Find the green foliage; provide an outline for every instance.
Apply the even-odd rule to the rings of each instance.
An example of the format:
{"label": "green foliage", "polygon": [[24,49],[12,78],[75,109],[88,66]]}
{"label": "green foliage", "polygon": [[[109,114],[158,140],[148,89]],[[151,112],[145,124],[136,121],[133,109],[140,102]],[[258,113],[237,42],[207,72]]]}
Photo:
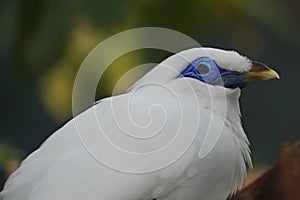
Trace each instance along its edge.
{"label": "green foliage", "polygon": [[5,168],[8,161],[9,162],[11,160],[21,160],[24,156],[24,152],[19,149],[11,144],[10,144],[6,142],[0,142],[0,168]]}

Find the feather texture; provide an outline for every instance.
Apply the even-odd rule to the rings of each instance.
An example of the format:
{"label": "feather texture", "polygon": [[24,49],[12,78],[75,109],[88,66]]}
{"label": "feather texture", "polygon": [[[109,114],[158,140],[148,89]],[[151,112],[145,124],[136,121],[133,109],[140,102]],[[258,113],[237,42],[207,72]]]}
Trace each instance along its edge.
{"label": "feather texture", "polygon": [[[157,198],[164,200],[224,199],[241,187],[246,173],[246,160],[251,166],[249,143],[241,125],[240,118],[239,102],[240,90],[209,85],[191,78],[184,78],[176,79],[178,71],[183,70],[183,66],[204,52],[215,58],[218,64],[223,65],[244,63],[247,71],[247,62],[234,53],[225,51],[209,49],[192,49],[179,54],[175,59],[169,58],[163,62],[133,86],[129,92],[125,94],[104,99],[100,102],[70,121],[51,136],[34,152],[25,159],[19,169],[10,176],[1,194],[2,200],[63,200],[67,199],[108,200],[148,200]],[[224,58],[228,54],[230,58]]]}

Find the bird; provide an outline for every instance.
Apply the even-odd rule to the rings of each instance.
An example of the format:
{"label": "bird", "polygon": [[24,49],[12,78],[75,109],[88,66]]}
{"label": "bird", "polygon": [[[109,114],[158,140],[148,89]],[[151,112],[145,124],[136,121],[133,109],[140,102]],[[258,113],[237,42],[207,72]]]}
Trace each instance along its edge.
{"label": "bird", "polygon": [[75,200],[83,199],[90,200],[192,200],[200,199],[213,200],[223,200],[235,194],[242,186],[247,173],[247,166],[252,167],[250,144],[241,122],[239,99],[242,89],[251,82],[256,82],[279,78],[278,73],[264,64],[253,61],[237,52],[232,50],[226,50],[208,47],[198,47],[181,51],[167,58],[158,64],[129,88],[125,93],[102,99],[86,110],[76,116],[56,131],[36,150],[27,157],[16,171],[8,178],[0,195],[1,200]]}

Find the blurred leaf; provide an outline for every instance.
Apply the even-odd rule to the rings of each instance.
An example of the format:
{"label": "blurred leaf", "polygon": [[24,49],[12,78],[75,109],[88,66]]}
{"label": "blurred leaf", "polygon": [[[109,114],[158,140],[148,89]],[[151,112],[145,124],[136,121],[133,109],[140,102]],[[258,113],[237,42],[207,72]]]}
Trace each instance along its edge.
{"label": "blurred leaf", "polygon": [[6,142],[1,141],[0,144],[0,168],[2,168],[2,169],[6,167],[7,163],[8,162],[12,160],[21,160],[24,156],[24,152],[19,149],[16,147]]}

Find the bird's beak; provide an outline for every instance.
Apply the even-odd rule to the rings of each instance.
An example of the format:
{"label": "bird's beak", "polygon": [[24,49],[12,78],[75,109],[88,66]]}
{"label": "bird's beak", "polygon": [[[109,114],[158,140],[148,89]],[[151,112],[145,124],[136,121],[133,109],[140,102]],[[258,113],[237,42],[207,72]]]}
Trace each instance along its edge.
{"label": "bird's beak", "polygon": [[278,73],[272,69],[268,67],[262,63],[256,62],[252,62],[252,67],[250,71],[248,72],[243,73],[247,80],[247,81],[251,82],[255,82],[267,80],[276,78],[278,79],[280,78]]}

